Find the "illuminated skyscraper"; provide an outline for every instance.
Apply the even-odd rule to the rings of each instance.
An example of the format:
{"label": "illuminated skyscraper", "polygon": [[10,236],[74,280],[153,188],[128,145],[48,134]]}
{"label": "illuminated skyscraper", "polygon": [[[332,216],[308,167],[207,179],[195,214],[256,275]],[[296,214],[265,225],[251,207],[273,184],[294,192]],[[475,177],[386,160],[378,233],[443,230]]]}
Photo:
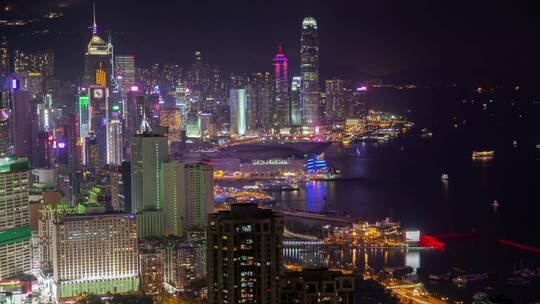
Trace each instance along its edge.
{"label": "illuminated skyscraper", "polygon": [[275,77],[275,94],[274,92],[275,102],[276,124],[279,127],[286,127],[290,126],[290,107],[289,98],[288,65],[288,61],[287,57],[283,54],[283,50],[281,44],[279,47],[278,54],[274,57],[273,61]]}
{"label": "illuminated skyscraper", "polygon": [[24,273],[29,273],[31,269],[31,232],[29,210],[29,206],[30,164],[26,158],[0,158],[0,280]]}
{"label": "illuminated skyscraper", "polygon": [[132,210],[137,211],[145,209],[162,209],[163,199],[162,200],[163,188],[163,182],[161,174],[161,169],[162,163],[169,160],[168,151],[168,141],[167,137],[153,132],[147,121],[143,117],[139,133],[132,137],[131,148],[131,190]]}
{"label": "illuminated skyscraper", "polygon": [[127,93],[130,91],[131,87],[135,85],[135,56],[131,55],[116,55],[115,58],[115,75],[117,82],[119,86],[120,92],[125,99],[127,97]]}
{"label": "illuminated skyscraper", "polygon": [[112,72],[112,68],[111,64],[112,60],[112,51],[110,45],[101,38],[98,34],[95,15],[95,6],[94,8],[94,17],[92,29],[92,36],[90,41],[88,44],[85,59],[85,66],[83,84],[86,87],[97,84],[109,87],[111,86],[110,79]]}
{"label": "illuminated skyscraper", "polygon": [[108,144],[107,128],[110,110],[109,107],[109,91],[106,86],[98,85],[93,85],[88,88],[89,96],[90,126],[90,131],[94,133],[97,142],[98,154],[98,166],[101,167],[105,166],[108,162],[108,149],[107,142]]}
{"label": "illuminated skyscraper", "polygon": [[230,107],[230,113],[231,117],[230,121],[231,133],[236,135],[241,136],[245,135],[247,126],[247,117],[246,112],[247,108],[246,99],[246,89],[230,89],[229,101]]}
{"label": "illuminated skyscraper", "polygon": [[244,203],[231,205],[231,210],[210,214],[208,218],[209,227],[207,233],[207,261],[209,294],[207,302],[211,304],[224,303],[250,303],[273,304],[280,303],[280,272],[282,265],[282,242],[284,226],[282,216],[270,210],[258,208],[256,204]]}
{"label": "illuminated skyscraper", "polygon": [[301,92],[300,99],[302,111],[302,125],[307,126],[316,126],[320,124],[319,102],[320,98],[319,85],[319,50],[317,28],[317,24],[315,19],[311,17],[306,17],[303,21],[302,25],[300,57],[301,63]]}
{"label": "illuminated skyscraper", "polygon": [[345,81],[335,78],[330,80],[326,80],[325,84],[326,98],[325,112],[324,118],[326,123],[332,124],[337,123],[343,123],[345,120],[347,102],[351,94],[350,95],[345,85]]}
{"label": "illuminated skyscraper", "polygon": [[31,73],[39,73],[44,78],[51,79],[54,75],[54,50],[40,51],[29,51],[15,50],[14,59],[14,73],[22,73],[26,72]]}
{"label": "illuminated skyscraper", "polygon": [[300,102],[301,84],[301,76],[293,76],[292,78],[290,99],[291,101],[291,126],[301,126],[301,106]]}
{"label": "illuminated skyscraper", "polygon": [[5,88],[7,84],[7,80],[11,71],[10,70],[10,60],[8,44],[8,43],[4,36],[0,42],[0,90],[4,89]]}
{"label": "illuminated skyscraper", "polygon": [[272,74],[267,72],[254,73],[250,76],[246,86],[246,126],[248,130],[269,129],[273,127],[274,117],[273,118],[274,108],[274,83],[272,79]]}
{"label": "illuminated skyscraper", "polygon": [[179,142],[181,139],[182,115],[181,110],[177,108],[160,108],[160,125],[168,128],[168,137],[169,143]]}

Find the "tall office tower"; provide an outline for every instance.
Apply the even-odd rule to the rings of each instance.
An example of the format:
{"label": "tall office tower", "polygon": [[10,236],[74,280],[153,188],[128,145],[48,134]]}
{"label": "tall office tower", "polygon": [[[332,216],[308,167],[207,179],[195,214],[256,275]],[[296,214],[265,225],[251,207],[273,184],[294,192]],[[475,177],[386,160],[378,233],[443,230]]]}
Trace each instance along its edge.
{"label": "tall office tower", "polygon": [[291,126],[300,126],[302,121],[301,110],[300,96],[301,92],[301,76],[293,76],[292,78],[290,98],[291,102]]}
{"label": "tall office tower", "polygon": [[319,52],[317,28],[317,24],[315,19],[311,17],[305,17],[302,23],[301,42],[300,58],[301,62],[301,93],[300,97],[302,112],[302,125],[307,126],[316,126],[320,124],[319,103],[320,96],[319,89]]}
{"label": "tall office tower", "polygon": [[[9,94],[5,92],[0,91],[0,158],[7,157],[12,153],[12,149],[10,131],[10,123]],[[1,83],[0,86],[1,89]]]}
{"label": "tall office tower", "polygon": [[79,119],[79,141],[83,142],[84,144],[84,140],[88,135],[90,131],[91,121],[90,117],[89,97],[85,95],[83,95],[79,97],[78,107]]}
{"label": "tall office tower", "polygon": [[98,143],[94,133],[90,133],[85,139],[85,144],[84,146],[85,150],[84,154],[86,158],[85,160],[85,164],[91,176],[91,177],[95,177],[97,173],[99,165]]}
{"label": "tall office tower", "polygon": [[325,113],[324,117],[325,123],[332,124],[340,124],[344,122],[346,117],[346,108],[348,100],[349,95],[347,90],[345,86],[345,82],[340,79],[335,78],[331,80],[326,80],[325,84],[326,98]]}
{"label": "tall office tower", "polygon": [[83,84],[84,88],[95,84],[111,87],[110,79],[112,72],[112,47],[99,36],[96,23],[95,12],[95,7],[94,10],[94,17],[92,29],[92,36],[88,44],[85,56],[85,66]]}
{"label": "tall office tower", "polygon": [[331,270],[324,268],[316,268],[314,269],[305,269],[301,271],[294,271],[286,272],[283,277],[281,289],[281,304],[308,303],[332,303],[355,304],[355,287],[356,275],[339,270]]}
{"label": "tall office tower", "polygon": [[230,89],[229,99],[230,111],[230,123],[231,133],[236,135],[241,136],[245,135],[247,125],[246,108],[246,89]]}
{"label": "tall office tower", "polygon": [[269,209],[259,209],[256,204],[244,203],[242,204],[233,204],[230,211],[222,211],[209,215],[208,221],[209,225],[207,236],[208,241],[207,258],[209,294],[208,303],[266,303],[277,304],[280,300],[279,291],[281,270],[283,227],[283,217]]}
{"label": "tall office tower", "polygon": [[120,112],[113,107],[112,111],[109,111],[109,117],[107,123],[107,165],[120,166],[123,160],[123,135],[122,122],[120,116]]}
{"label": "tall office tower", "polygon": [[213,199],[214,195],[213,190],[213,169],[211,165],[199,163],[197,164],[189,164],[179,161],[171,161],[162,163],[163,197],[163,208],[165,215],[165,234],[184,235],[187,230],[204,230],[206,227],[208,214],[213,212]]}
{"label": "tall office tower", "polygon": [[43,78],[40,73],[26,72],[20,72],[15,74],[19,82],[20,86],[19,90],[27,91],[31,93],[32,98],[36,98],[41,99],[43,96]]}
{"label": "tall office tower", "polygon": [[32,135],[32,129],[29,125],[33,118],[32,111],[31,94],[27,91],[19,90],[17,91],[13,91],[12,113],[11,117],[13,117],[12,125],[13,129],[12,132],[14,148],[14,155],[21,157],[25,157],[32,160],[32,144],[33,140]]}
{"label": "tall office tower", "polygon": [[90,126],[90,132],[94,133],[96,138],[98,151],[99,168],[105,166],[108,162],[108,148],[107,144],[108,140],[107,131],[109,108],[109,91],[105,86],[99,85],[93,85],[88,88],[89,96]]}
{"label": "tall office tower", "polygon": [[139,286],[137,224],[134,215],[116,214],[91,214],[71,216],[67,215],[62,217],[59,221],[55,222],[52,236],[54,252],[53,261],[53,281],[52,294],[58,300],[69,298],[91,293],[97,295],[104,295],[108,293],[115,293],[132,292],[138,290]]}
{"label": "tall office tower", "polygon": [[8,43],[5,37],[2,37],[2,39],[0,42],[0,90],[6,89],[7,81],[11,71],[10,66],[10,59],[9,52]]}
{"label": "tall office tower", "polygon": [[31,270],[31,233],[29,207],[30,164],[26,158],[0,158],[0,280],[2,280],[18,274],[29,273]]}
{"label": "tall office tower", "polygon": [[271,73],[264,72],[262,73],[254,73],[250,76],[246,86],[246,114],[247,128],[248,130],[269,129],[273,126],[274,119],[273,115],[274,109],[274,90],[275,92],[274,84]]}
{"label": "tall office tower", "polygon": [[169,160],[168,151],[168,141],[167,137],[153,132],[144,117],[139,133],[132,137],[131,150],[131,190],[132,210],[137,211],[147,209],[162,209],[163,199],[162,200],[163,186],[163,181],[161,175],[161,169],[162,163]]}
{"label": "tall office tower", "polygon": [[14,72],[17,73],[25,73],[23,72],[40,74],[45,79],[50,79],[54,77],[54,51],[50,49],[46,51],[29,51],[15,50],[14,59]]}
{"label": "tall office tower", "polygon": [[[65,148],[67,156],[67,167],[72,170],[78,168],[80,164],[80,150],[79,137],[80,131],[79,118],[77,114],[72,112],[64,116],[64,140],[63,145]],[[61,144],[58,145],[62,148]]]}
{"label": "tall office tower", "polygon": [[288,61],[287,57],[283,54],[283,50],[281,44],[279,47],[278,54],[276,54],[273,60],[274,71],[275,75],[275,102],[276,124],[279,127],[290,127],[290,110],[289,93],[288,70]]}
{"label": "tall office tower", "polygon": [[187,138],[198,138],[200,139],[202,135],[202,124],[201,117],[198,112],[193,111],[189,111],[186,116],[187,117],[186,126],[186,134]]}
{"label": "tall office tower", "polygon": [[164,108],[164,107],[160,109],[160,126],[168,128],[168,135],[169,144],[177,142],[180,142],[181,138],[182,118],[181,114],[181,110],[177,108]]}
{"label": "tall office tower", "polygon": [[352,98],[347,106],[346,113],[347,118],[355,118],[366,119],[368,114],[367,88],[367,87],[363,86],[355,89],[352,93]]}
{"label": "tall office tower", "polygon": [[123,98],[127,98],[127,94],[135,84],[135,56],[131,55],[116,55],[115,58],[115,74],[116,80],[119,86],[120,92]]}

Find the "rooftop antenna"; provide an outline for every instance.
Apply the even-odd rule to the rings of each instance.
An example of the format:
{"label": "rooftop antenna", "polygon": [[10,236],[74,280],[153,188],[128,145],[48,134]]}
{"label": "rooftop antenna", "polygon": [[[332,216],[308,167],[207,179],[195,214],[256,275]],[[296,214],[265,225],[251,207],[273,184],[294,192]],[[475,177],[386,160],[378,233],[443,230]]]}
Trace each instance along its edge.
{"label": "rooftop antenna", "polygon": [[96,14],[95,3],[93,3],[93,21],[92,34],[97,34],[97,29],[96,18]]}
{"label": "rooftop antenna", "polygon": [[281,41],[278,46],[278,54],[283,54],[283,49]]}

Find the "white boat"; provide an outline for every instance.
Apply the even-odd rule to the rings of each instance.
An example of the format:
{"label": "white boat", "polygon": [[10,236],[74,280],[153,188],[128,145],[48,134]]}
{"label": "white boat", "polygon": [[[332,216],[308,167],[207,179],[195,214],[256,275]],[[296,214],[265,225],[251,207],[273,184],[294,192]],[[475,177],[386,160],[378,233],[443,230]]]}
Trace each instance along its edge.
{"label": "white boat", "polygon": [[441,176],[441,178],[444,182],[445,181],[449,180],[449,175],[445,173],[444,172]]}
{"label": "white boat", "polygon": [[475,159],[490,159],[494,157],[495,151],[491,150],[487,150],[485,151],[473,151],[472,154],[472,158]]}

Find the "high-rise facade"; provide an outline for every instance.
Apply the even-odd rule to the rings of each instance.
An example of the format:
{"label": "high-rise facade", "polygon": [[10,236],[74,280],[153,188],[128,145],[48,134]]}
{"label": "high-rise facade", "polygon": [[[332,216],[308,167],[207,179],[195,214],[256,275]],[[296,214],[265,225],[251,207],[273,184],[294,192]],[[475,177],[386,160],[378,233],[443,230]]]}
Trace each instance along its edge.
{"label": "high-rise facade", "polygon": [[14,73],[22,73],[26,72],[31,73],[39,73],[44,78],[51,79],[54,75],[54,50],[40,51],[29,51],[15,50],[14,59]]}
{"label": "high-rise facade", "polygon": [[276,126],[281,127],[286,127],[290,126],[290,111],[289,92],[288,69],[288,61],[287,57],[283,54],[283,50],[280,44],[278,51],[273,60],[274,72],[275,90],[274,94],[275,100]]}
{"label": "high-rise facade", "polygon": [[311,17],[307,17],[302,21],[301,44],[300,56],[301,64],[300,68],[301,74],[301,90],[300,99],[302,111],[302,125],[307,126],[318,126],[320,122],[319,104],[320,100],[319,77],[319,53],[318,36],[317,23],[315,19]]}
{"label": "high-rise facade", "polygon": [[139,287],[138,246],[137,235],[137,225],[135,216],[121,213],[113,214],[89,214],[72,216],[68,215],[64,216],[54,224],[52,239],[53,253],[53,295],[57,300],[74,297],[90,293],[98,295],[104,295],[108,293],[120,293],[137,291]]}
{"label": "high-rise facade", "polygon": [[274,94],[275,89],[271,73],[265,72],[260,72],[258,73],[253,73],[249,78],[245,86],[246,92],[246,128],[251,131],[261,129],[271,129],[274,125],[274,114],[275,110],[274,101]]}
{"label": "high-rise facade", "polygon": [[31,232],[29,207],[30,164],[26,158],[2,158],[0,161],[0,280],[31,271]]}
{"label": "high-rise facade", "polygon": [[103,85],[91,85],[88,89],[89,98],[90,132],[94,134],[97,142],[98,156],[98,163],[99,167],[105,166],[108,162],[107,130],[109,109],[109,89]]}
{"label": "high-rise facade", "polygon": [[325,81],[326,102],[325,106],[324,117],[325,123],[332,124],[339,123],[343,123],[345,120],[348,101],[350,100],[351,95],[347,89],[344,80],[335,78],[333,79]]}
{"label": "high-rise facade", "polygon": [[134,135],[131,142],[131,198],[133,211],[139,211],[145,209],[162,209],[163,199],[162,200],[163,186],[163,181],[161,175],[161,169],[162,163],[169,160],[168,151],[168,140],[166,136],[152,132],[147,122],[143,119],[139,133]]}
{"label": "high-rise facade", "polygon": [[292,76],[291,88],[290,99],[291,106],[290,110],[291,118],[291,126],[300,126],[302,121],[301,112],[301,104],[300,100],[301,88],[301,76]]}
{"label": "high-rise facade", "polygon": [[14,148],[14,155],[27,158],[32,160],[32,148],[33,144],[32,129],[29,125],[33,118],[32,105],[31,101],[32,97],[30,92],[21,90],[13,91],[12,98],[13,98],[12,107],[12,132]]}
{"label": "high-rise facade", "polygon": [[7,80],[10,74],[11,70],[10,65],[9,46],[7,41],[4,36],[0,42],[0,90],[6,88],[7,84]]}
{"label": "high-rise facade", "polygon": [[212,166],[208,164],[198,163],[190,164],[179,161],[171,161],[162,163],[163,197],[163,208],[165,216],[165,234],[184,235],[187,230],[204,230],[207,225],[207,218],[208,214],[213,212],[213,199],[214,195],[213,190],[213,170]]}
{"label": "high-rise facade", "polygon": [[245,135],[247,127],[247,114],[246,89],[230,89],[229,101],[230,107],[230,121],[231,133],[236,135],[241,136]]}
{"label": "high-rise facade", "polygon": [[121,93],[124,98],[126,98],[128,93],[135,84],[135,56],[131,55],[116,55],[115,58],[115,76]]}
{"label": "high-rise facade", "polygon": [[243,203],[245,204],[233,204],[230,210],[211,214],[208,219],[209,225],[207,234],[208,246],[207,260],[209,295],[208,303],[247,303],[278,304],[280,300],[279,292],[282,256],[283,218],[278,214],[269,209],[259,209],[256,204]]}

